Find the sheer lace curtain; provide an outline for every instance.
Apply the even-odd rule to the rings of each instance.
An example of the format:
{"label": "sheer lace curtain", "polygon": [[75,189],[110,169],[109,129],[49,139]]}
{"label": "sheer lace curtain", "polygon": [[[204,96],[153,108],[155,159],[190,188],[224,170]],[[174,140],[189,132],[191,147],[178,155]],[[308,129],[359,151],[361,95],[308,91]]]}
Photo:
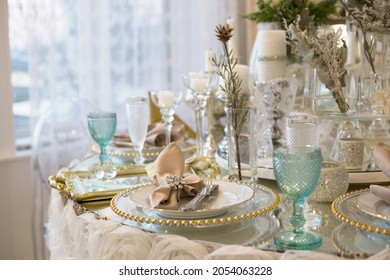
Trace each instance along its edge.
{"label": "sheer lace curtain", "polygon": [[[26,42],[29,71],[29,93],[32,121],[32,130],[37,131],[42,115],[50,109],[65,108],[62,104],[74,103],[76,99],[85,105],[87,101],[93,106],[102,110],[116,111],[118,115],[118,130],[126,130],[124,99],[130,95],[146,95],[149,90],[161,88],[184,88],[181,75],[189,71],[203,70],[205,66],[205,50],[210,48],[219,53],[220,45],[215,36],[215,26],[226,22],[229,16],[242,23],[244,1],[230,0],[90,0],[77,1],[57,0],[19,0],[20,10],[25,21],[24,25],[27,30]],[[65,151],[58,151],[66,145],[57,145],[54,139],[53,132],[43,128],[35,137],[34,142],[43,143],[39,139],[48,139],[44,144],[45,149],[51,149],[47,156],[54,158],[53,154],[61,155]],[[39,195],[39,188],[48,185],[44,180],[37,180],[35,203],[41,210],[34,209],[34,215],[38,216],[38,211],[45,210],[45,198]],[[45,229],[42,226],[46,218],[43,213],[33,227],[38,227],[38,233],[35,237],[36,244],[41,244]],[[191,124],[194,118],[194,112],[182,103],[179,114],[182,118]],[[71,118],[74,123],[86,123],[86,114],[80,112]],[[36,245],[36,258],[45,258],[45,248]],[[69,128],[67,138],[80,140],[88,134],[71,135],[73,130]],[[34,172],[37,178],[49,170],[35,170],[43,167],[34,163]],[[32,152],[36,155],[43,154],[39,148]],[[61,120],[52,120],[52,129]],[[245,31],[236,39],[245,39]],[[50,163],[51,168],[57,165]]]}
{"label": "sheer lace curtain", "polygon": [[[31,76],[30,94],[33,116],[38,116],[46,106],[61,98],[74,96],[91,101],[101,110],[113,110],[118,113],[119,129],[125,128],[124,99],[130,95],[145,95],[150,89],[165,88],[179,88],[183,89],[181,75],[188,71],[203,70],[205,61],[205,50],[210,48],[216,51],[220,49],[219,43],[216,39],[214,31],[217,24],[225,23],[228,17],[243,21],[238,11],[240,1],[232,0],[116,0],[86,1],[46,0],[30,0],[25,2],[27,18],[30,78]],[[184,118],[191,122],[193,116],[188,116],[188,110],[182,108],[181,112],[187,112]]]}

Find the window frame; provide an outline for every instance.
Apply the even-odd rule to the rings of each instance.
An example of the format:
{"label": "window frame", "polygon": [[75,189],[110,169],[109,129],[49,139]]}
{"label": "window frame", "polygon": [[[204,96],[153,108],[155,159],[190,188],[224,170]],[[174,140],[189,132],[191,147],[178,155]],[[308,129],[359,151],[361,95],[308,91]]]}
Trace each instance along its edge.
{"label": "window frame", "polygon": [[15,135],[14,129],[13,106],[13,95],[11,81],[10,51],[9,42],[8,13],[8,5],[7,0],[0,0],[0,66],[0,140],[0,160],[13,157],[16,155]]}

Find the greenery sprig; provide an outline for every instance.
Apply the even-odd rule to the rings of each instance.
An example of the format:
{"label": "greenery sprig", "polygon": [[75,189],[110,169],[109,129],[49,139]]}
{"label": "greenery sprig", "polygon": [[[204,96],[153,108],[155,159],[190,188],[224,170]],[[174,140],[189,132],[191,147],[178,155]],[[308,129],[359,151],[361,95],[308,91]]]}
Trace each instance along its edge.
{"label": "greenery sprig", "polygon": [[254,21],[257,23],[264,22],[277,22],[282,29],[284,26],[284,19],[290,25],[304,9],[309,9],[310,14],[314,16],[314,24],[318,26],[326,23],[331,15],[336,14],[336,4],[337,0],[326,0],[322,1],[300,0],[257,0],[257,11],[244,16],[244,18]]}
{"label": "greenery sprig", "polygon": [[246,94],[241,92],[242,79],[235,70],[235,66],[237,65],[237,59],[234,58],[232,50],[229,51],[227,44],[233,35],[233,28],[228,24],[224,25],[218,25],[215,32],[218,39],[222,45],[223,53],[218,60],[215,55],[212,59],[212,64],[215,68],[215,72],[221,77],[223,81],[220,85],[220,89],[224,92],[226,97],[228,106],[232,108],[231,122],[232,124],[234,136],[236,152],[236,159],[238,167],[238,174],[239,180],[242,180],[241,162],[240,155],[239,137],[244,124],[247,119],[248,111],[244,109],[246,101]]}

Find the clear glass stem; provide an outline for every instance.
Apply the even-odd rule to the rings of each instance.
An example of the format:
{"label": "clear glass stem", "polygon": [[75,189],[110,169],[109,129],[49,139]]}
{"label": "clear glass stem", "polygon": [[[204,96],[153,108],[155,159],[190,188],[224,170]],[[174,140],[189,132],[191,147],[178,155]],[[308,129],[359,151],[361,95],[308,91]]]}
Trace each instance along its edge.
{"label": "clear glass stem", "polygon": [[166,109],[161,109],[162,118],[166,132],[166,145],[169,145],[171,142],[171,137],[172,123],[174,119],[174,110],[171,108],[164,108]]}
{"label": "clear glass stem", "polygon": [[109,158],[106,150],[106,146],[101,145],[100,147],[101,153],[100,151],[99,159],[102,164],[106,162],[108,159]]}
{"label": "clear glass stem", "polygon": [[134,147],[137,153],[137,154],[134,159],[134,162],[139,165],[142,165],[143,164],[145,159],[143,158],[142,154],[143,146],[139,147]]}
{"label": "clear glass stem", "polygon": [[195,110],[196,124],[196,132],[197,138],[196,136],[197,148],[197,156],[203,156],[204,152],[204,122],[203,124],[204,118],[205,108],[201,106],[200,106]]}
{"label": "clear glass stem", "polygon": [[303,213],[302,209],[303,203],[299,203],[295,202],[293,204],[293,213],[291,217],[290,218],[290,222],[293,227],[293,232],[297,234],[302,233],[306,220]]}

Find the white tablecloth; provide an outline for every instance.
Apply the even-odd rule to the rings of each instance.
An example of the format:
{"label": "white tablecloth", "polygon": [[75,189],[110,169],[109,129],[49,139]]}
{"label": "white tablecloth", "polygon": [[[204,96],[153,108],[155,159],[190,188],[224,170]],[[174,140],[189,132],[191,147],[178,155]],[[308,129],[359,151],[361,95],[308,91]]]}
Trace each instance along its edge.
{"label": "white tablecloth", "polygon": [[[75,208],[78,204],[71,200],[64,202],[59,192],[53,189],[49,209],[49,214],[47,244],[50,252],[51,259],[129,259],[138,259],[142,260],[151,259],[163,259],[167,260],[180,259],[190,260],[195,259],[204,259],[208,260],[217,259],[265,259],[269,260],[280,259],[342,259],[339,256],[311,251],[289,251],[282,253],[262,250],[250,247],[235,245],[225,245],[201,241],[193,241],[180,236],[149,233],[136,228],[120,224],[109,219],[105,219],[90,212],[86,212],[80,215],[76,214]],[[385,259],[390,260],[390,247],[372,256],[368,259]],[[107,208],[107,217],[114,213]]]}

